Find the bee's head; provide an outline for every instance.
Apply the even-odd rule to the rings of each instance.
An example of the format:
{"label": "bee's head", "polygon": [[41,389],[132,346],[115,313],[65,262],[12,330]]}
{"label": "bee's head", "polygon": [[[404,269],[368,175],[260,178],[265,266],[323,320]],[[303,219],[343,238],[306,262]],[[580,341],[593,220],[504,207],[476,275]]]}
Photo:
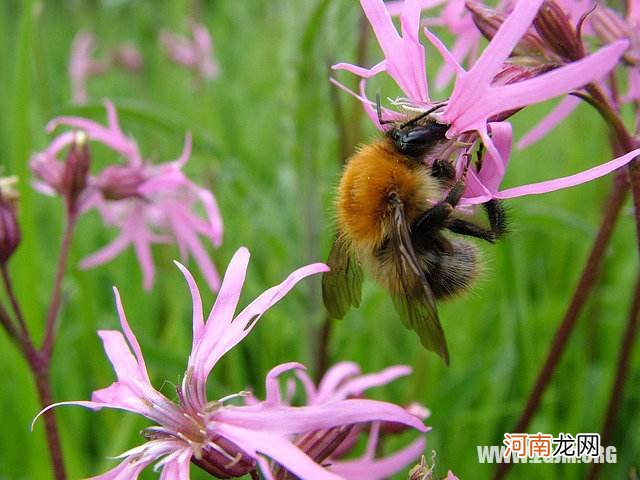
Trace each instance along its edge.
{"label": "bee's head", "polygon": [[386,132],[386,136],[391,140],[396,150],[400,153],[407,156],[422,159],[434,145],[446,138],[445,135],[450,125],[439,123],[429,116],[429,115],[447,104],[443,103],[438,104],[403,123],[398,123],[382,119],[382,114],[379,93],[376,97],[376,104],[379,122],[382,126],[387,123],[394,123],[394,126]]}
{"label": "bee's head", "polygon": [[387,136],[391,139],[398,152],[411,157],[421,158],[425,156],[433,146],[440,141],[446,139],[445,135],[450,126],[438,123],[432,120],[427,121],[408,126],[405,124],[392,128],[387,132]]}

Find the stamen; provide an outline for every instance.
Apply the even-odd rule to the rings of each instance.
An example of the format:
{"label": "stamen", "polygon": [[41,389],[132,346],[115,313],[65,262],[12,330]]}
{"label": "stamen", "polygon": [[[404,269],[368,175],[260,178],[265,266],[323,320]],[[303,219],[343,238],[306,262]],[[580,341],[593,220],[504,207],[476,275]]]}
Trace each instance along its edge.
{"label": "stamen", "polygon": [[177,432],[177,436],[183,441],[188,444],[194,453],[194,456],[199,459],[202,458],[202,447],[203,449],[202,443],[194,441],[185,435],[181,432]]}
{"label": "stamen", "polygon": [[198,420],[188,413],[183,411],[182,416],[185,418],[192,424],[191,426],[195,427],[197,431],[202,431],[202,426],[200,422],[198,422]]}
{"label": "stamen", "polygon": [[193,380],[193,368],[192,366],[188,368],[185,374],[185,381],[187,384],[191,384]]}
{"label": "stamen", "polygon": [[222,407],[222,404],[218,401],[214,400],[207,403],[203,408],[203,412],[200,412],[197,414],[203,418],[207,418],[213,413]]}
{"label": "stamen", "polygon": [[245,398],[251,395],[251,392],[247,391],[240,391],[240,392],[233,394],[228,395],[217,400],[220,404],[223,404],[228,401],[232,399],[239,398]]}

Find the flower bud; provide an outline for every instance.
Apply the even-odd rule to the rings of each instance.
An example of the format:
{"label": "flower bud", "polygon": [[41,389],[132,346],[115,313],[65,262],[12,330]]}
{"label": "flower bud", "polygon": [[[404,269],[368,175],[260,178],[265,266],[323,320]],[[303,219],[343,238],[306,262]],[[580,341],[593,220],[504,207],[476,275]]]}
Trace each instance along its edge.
{"label": "flower bud", "polygon": [[19,196],[15,188],[17,181],[17,177],[0,178],[0,263],[6,263],[17,248],[20,242],[21,236],[16,214],[16,204]]}
{"label": "flower bud", "polygon": [[[536,77],[554,68],[554,66],[550,64],[542,64],[532,67],[517,65],[505,64],[503,67],[495,76],[492,83],[494,85],[501,85],[512,84]],[[503,121],[521,110],[521,108],[511,110],[502,112],[490,118],[489,121],[494,122]]]}
{"label": "flower bud", "polygon": [[200,455],[194,455],[190,461],[196,465],[217,478],[224,479],[243,477],[256,469],[256,463],[254,459],[249,456],[234,443],[227,439],[218,435],[214,435],[200,451]]}
{"label": "flower bud", "polygon": [[614,11],[603,6],[599,6],[591,15],[591,24],[597,36],[605,43],[611,43],[620,39],[628,39],[630,42],[630,46],[623,56],[624,61],[633,66],[640,66],[640,34]]}
{"label": "flower bud", "polygon": [[539,76],[553,69],[551,65],[526,66],[513,64],[505,64],[496,74],[493,79],[492,84],[493,86],[512,84],[516,83]]}
{"label": "flower bud", "polygon": [[492,39],[502,24],[505,20],[507,16],[505,13],[476,2],[466,1],[466,8],[471,14],[473,22],[486,39]]}
{"label": "flower bud", "polygon": [[74,140],[70,148],[66,161],[62,179],[62,191],[66,198],[69,210],[74,210],[77,205],[77,200],[86,187],[88,178],[90,163],[90,157],[87,142],[87,137],[85,133],[81,131],[77,131],[74,136]]}
{"label": "flower bud", "polygon": [[545,0],[533,22],[535,28],[547,47],[565,61],[577,61],[585,56],[583,44],[570,20],[569,15],[553,0]]}
{"label": "flower bud", "polygon": [[105,168],[96,179],[95,185],[102,193],[105,199],[110,200],[121,200],[127,198],[139,196],[138,187],[142,184],[145,179],[144,175],[141,169],[137,167],[123,166],[110,166]]}
{"label": "flower bud", "polygon": [[[302,436],[295,442],[297,447],[310,457],[313,461],[320,464],[325,460],[332,455],[350,433],[354,425],[347,425],[338,427],[310,432]],[[279,480],[294,480],[298,478],[282,467],[277,466],[273,469],[274,479]]]}
{"label": "flower bud", "polygon": [[[496,10],[475,2],[467,1],[466,8],[470,12],[475,25],[487,40],[491,40],[507,17],[507,13],[502,11]],[[526,58],[531,57],[536,63],[543,62],[547,62],[551,60],[548,55],[541,39],[532,31],[528,30],[522,37],[516,46],[513,51],[513,55]]]}

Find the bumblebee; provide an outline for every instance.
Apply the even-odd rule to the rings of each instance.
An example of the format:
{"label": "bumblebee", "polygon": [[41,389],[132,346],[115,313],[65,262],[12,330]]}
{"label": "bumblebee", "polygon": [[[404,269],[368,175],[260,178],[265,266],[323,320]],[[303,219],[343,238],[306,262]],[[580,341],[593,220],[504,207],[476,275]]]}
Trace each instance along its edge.
{"label": "bumblebee", "polygon": [[[481,226],[459,214],[455,209],[463,195],[469,159],[461,177],[457,181],[455,168],[449,160],[436,157],[443,147],[452,142],[445,137],[449,126],[438,122],[430,115],[438,106],[403,123],[393,122],[382,138],[361,147],[349,160],[345,167],[339,184],[336,204],[338,232],[327,262],[331,269],[322,276],[323,302],[332,318],[342,318],[351,306],[358,307],[360,303],[364,268],[391,294],[395,306],[405,326],[415,331],[426,349],[436,352],[448,365],[449,355],[443,330],[437,313],[436,300],[446,299],[466,290],[481,271],[480,254],[476,245],[460,236],[475,237],[492,243],[506,232],[505,210],[498,201],[492,200],[482,205],[488,217],[488,227]],[[448,232],[459,234],[451,237]]]}

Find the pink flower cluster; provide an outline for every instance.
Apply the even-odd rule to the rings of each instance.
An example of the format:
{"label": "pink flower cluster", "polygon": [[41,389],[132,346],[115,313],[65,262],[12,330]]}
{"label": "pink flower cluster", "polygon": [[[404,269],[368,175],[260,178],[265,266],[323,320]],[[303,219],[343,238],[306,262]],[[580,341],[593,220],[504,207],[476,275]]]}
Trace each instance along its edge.
{"label": "pink flower cluster", "polygon": [[[113,68],[118,68],[132,72],[141,70],[143,66],[143,58],[141,53],[135,45],[129,42],[125,42],[113,48],[107,49],[102,57],[96,57],[97,43],[95,35],[87,31],[82,31],[77,33],[72,43],[68,69],[71,86],[72,103],[77,104],[85,104],[89,99],[87,84],[90,78],[104,74]],[[191,29],[191,38],[165,30],[160,31],[159,42],[164,52],[170,60],[195,72],[199,79],[212,79],[218,76],[219,68],[215,60],[211,35],[204,25],[192,22]]]}
{"label": "pink flower cluster", "polygon": [[[90,141],[102,144],[120,156],[124,163],[109,165],[96,175],[89,178],[87,188],[82,192],[79,203],[81,212],[94,208],[99,212],[105,225],[120,230],[115,239],[103,248],[82,260],[81,268],[92,268],[110,261],[129,246],[134,248],[143,273],[144,288],[151,289],[154,279],[154,264],[150,246],[155,243],[174,243],[178,245],[181,255],[185,260],[190,254],[194,257],[211,289],[217,291],[220,283],[218,274],[200,237],[206,238],[216,247],[221,244],[223,229],[222,219],[213,194],[189,180],[182,171],[191,154],[191,136],[187,134],[182,153],[177,160],[162,164],[152,164],[142,158],[137,143],[122,132],[114,105],[106,101],[108,120],[106,127],[89,119],[74,117],[59,117],[48,123],[47,130],[51,132],[61,125],[82,131]],[[34,155],[29,165],[37,178],[36,187],[45,194],[61,193],[64,164],[59,158],[64,149],[75,141],[74,131],[67,131],[57,136],[45,150]],[[196,213],[200,205],[205,213],[204,217]]]}
{"label": "pink flower cluster", "polygon": [[[392,5],[394,12],[390,12],[382,0],[359,0],[372,27],[385,58],[370,69],[346,63],[335,64],[334,69],[345,70],[362,77],[359,95],[352,92],[362,103],[373,122],[381,129],[373,103],[366,96],[366,80],[383,72],[391,77],[406,97],[394,103],[413,111],[424,111],[434,105],[443,104],[442,110],[433,115],[439,122],[449,125],[447,136],[451,141],[451,154],[461,175],[465,156],[480,139],[488,152],[480,168],[474,165],[468,172],[466,189],[462,204],[479,204],[493,198],[501,199],[548,192],[577,185],[614,171],[632,160],[640,151],[634,151],[575,175],[501,190],[500,186],[508,165],[512,143],[512,127],[502,117],[529,105],[549,100],[598,81],[614,69],[629,49],[629,39],[618,37],[596,52],[534,73],[505,62],[522,41],[527,40],[543,0],[517,1],[510,12],[504,14],[488,45],[468,70],[458,60],[475,51],[480,36],[475,33],[471,36],[470,16],[462,10],[463,2],[454,1],[447,5],[441,18],[466,31],[468,38],[458,37],[460,44],[451,51],[427,28],[421,28],[421,10],[439,3],[422,0],[406,0]],[[420,40],[420,31],[440,54],[455,78],[452,95],[445,102],[432,100],[425,68],[425,49]],[[391,14],[399,11],[401,31],[395,28]],[[398,118],[398,112],[384,110],[388,118]],[[572,14],[580,9],[573,4]]]}

